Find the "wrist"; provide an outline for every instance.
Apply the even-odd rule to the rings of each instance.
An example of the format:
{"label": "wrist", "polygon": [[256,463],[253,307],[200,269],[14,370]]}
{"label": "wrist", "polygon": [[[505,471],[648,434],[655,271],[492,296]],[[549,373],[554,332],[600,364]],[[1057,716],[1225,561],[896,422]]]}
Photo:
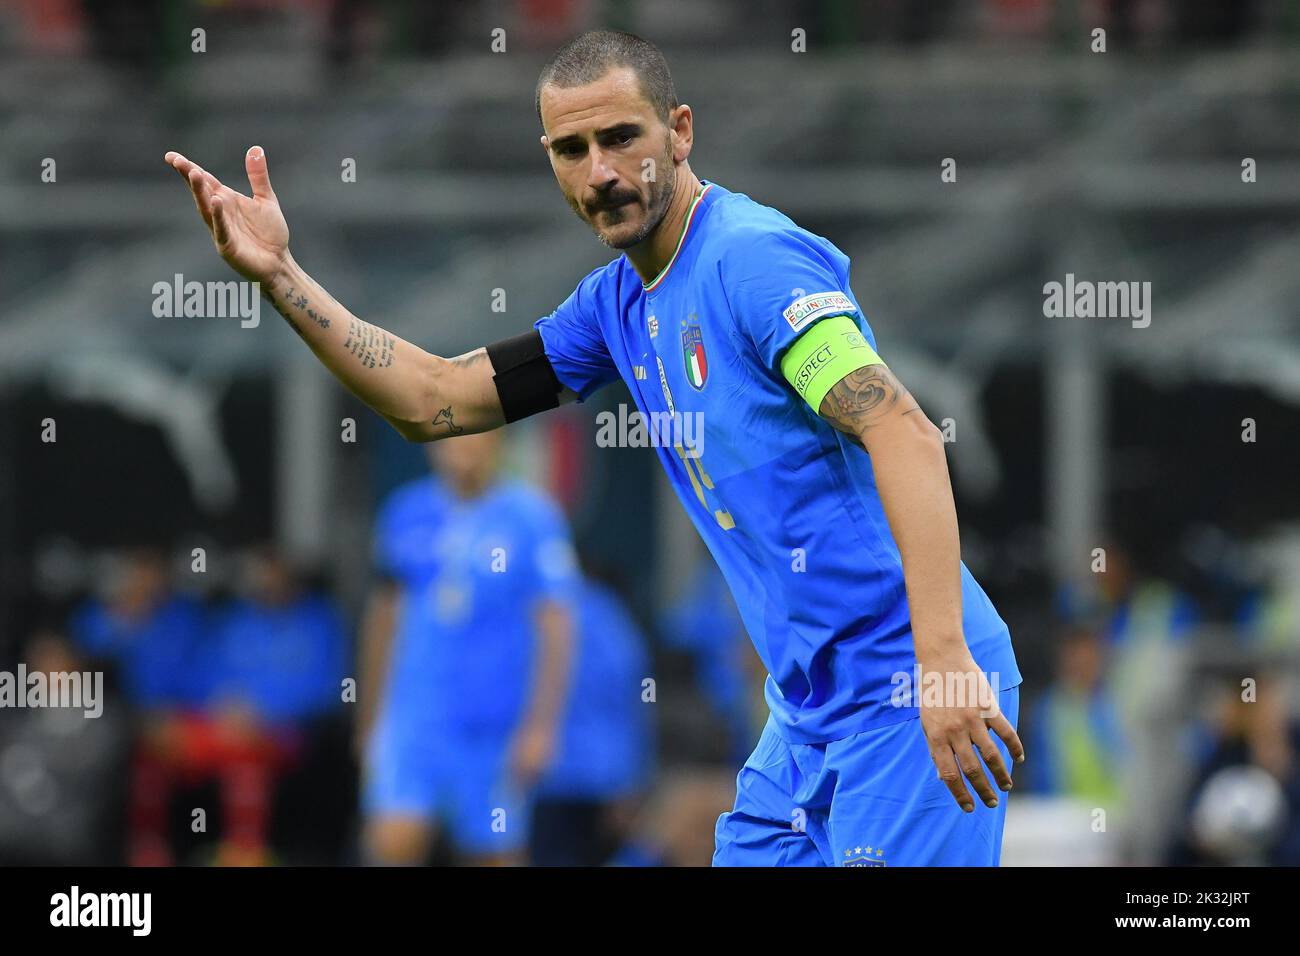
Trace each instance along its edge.
{"label": "wrist", "polygon": [[277,286],[287,283],[293,285],[300,270],[287,247],[279,259],[278,267],[267,278],[258,281],[261,287],[269,296]]}
{"label": "wrist", "polygon": [[923,637],[914,630],[914,644],[916,656],[920,663],[950,661],[956,658],[970,658],[970,652],[963,633],[959,630],[953,631],[927,632]]}

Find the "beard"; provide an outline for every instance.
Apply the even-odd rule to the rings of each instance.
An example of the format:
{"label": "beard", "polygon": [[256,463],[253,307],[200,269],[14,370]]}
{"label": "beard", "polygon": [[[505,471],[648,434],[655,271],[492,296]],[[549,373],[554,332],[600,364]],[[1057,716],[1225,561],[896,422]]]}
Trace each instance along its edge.
{"label": "beard", "polygon": [[[676,180],[676,170],[672,160],[671,147],[668,147],[659,168],[668,172],[665,180],[657,179],[650,181],[645,219],[631,235],[617,239],[612,238],[594,222],[594,216],[609,215],[606,204],[591,217],[584,214],[576,200],[571,200],[570,204],[576,214],[591,226],[599,241],[611,248],[621,251],[639,244],[656,229],[663,219],[674,195]],[[609,197],[608,202],[624,202],[612,210],[621,223],[623,216],[622,210],[634,204],[638,198],[629,193],[620,193]]]}

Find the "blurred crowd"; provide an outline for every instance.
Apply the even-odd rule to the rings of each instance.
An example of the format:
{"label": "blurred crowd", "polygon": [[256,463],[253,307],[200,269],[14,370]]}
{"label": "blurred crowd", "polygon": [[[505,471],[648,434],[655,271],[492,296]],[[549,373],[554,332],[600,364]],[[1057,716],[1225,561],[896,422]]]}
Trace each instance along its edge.
{"label": "blurred crowd", "polygon": [[[18,0],[10,5],[11,21],[25,47],[43,53],[91,53],[141,75],[155,74],[189,53],[191,23],[242,26],[290,14],[307,18],[326,62],[337,70],[365,64],[382,55],[438,56],[470,36],[485,43],[490,29],[505,28],[514,41],[533,49],[549,48],[598,21],[629,30],[681,32],[685,21],[677,4],[658,5],[650,0],[509,0],[440,0],[436,3],[393,0],[210,0],[188,3],[165,0]],[[863,43],[917,44],[954,38],[1070,45],[1081,24],[1105,27],[1118,45],[1142,48],[1226,46],[1267,33],[1300,30],[1300,22],[1289,0],[1235,0],[1223,3],[1186,3],[1175,0],[937,0],[925,3],[895,0],[724,0],[695,11],[689,35],[705,43],[712,39],[739,40],[734,24],[753,18],[801,26],[820,48],[840,48]]]}

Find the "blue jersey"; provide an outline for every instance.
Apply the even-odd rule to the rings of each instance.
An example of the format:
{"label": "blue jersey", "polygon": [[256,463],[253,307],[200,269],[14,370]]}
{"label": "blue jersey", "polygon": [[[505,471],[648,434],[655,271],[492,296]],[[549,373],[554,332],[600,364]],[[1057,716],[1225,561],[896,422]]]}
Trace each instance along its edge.
{"label": "blue jersey", "polygon": [[138,620],[125,620],[97,599],[82,605],[70,620],[70,632],[83,651],[94,657],[114,660],[120,668],[125,694],[134,705],[141,708],[201,705],[208,691],[207,675],[203,664],[209,641],[208,621],[203,604],[190,596],[177,595],[167,599]]}
{"label": "blue jersey", "polygon": [[418,588],[428,581],[437,570],[435,540],[444,515],[447,491],[440,479],[431,474],[404,484],[392,491],[384,501],[375,522],[373,553],[374,563],[379,573],[403,588]]}
{"label": "blue jersey", "polygon": [[342,618],[333,603],[322,595],[304,594],[282,608],[244,599],[233,601],[222,610],[214,633],[212,691],[214,701],[237,698],[252,706],[264,720],[290,722],[316,717],[339,703],[343,679],[348,676],[345,661],[345,639]]}
{"label": "blue jersey", "polygon": [[540,493],[520,482],[500,481],[472,500],[459,498],[438,480],[423,478],[398,488],[383,508],[377,526],[376,557],[382,570],[402,585],[401,609],[394,643],[386,705],[424,725],[502,731],[512,728],[521,715],[535,659],[537,605],[543,598],[568,603],[577,573],[566,522],[558,508]]}
{"label": "blue jersey", "polygon": [[[868,454],[818,416],[793,390],[779,370],[784,351],[819,317],[850,314],[874,349],[876,342],[849,285],[849,259],[829,241],[800,228],[782,213],[708,181],[688,214],[683,238],[664,272],[645,285],[624,256],[590,273],[558,310],[535,323],[559,380],[582,398],[622,376],[640,411],[658,421],[672,415],[703,423],[695,441],[655,448],[673,485],[727,580],[752,640],[769,673],[765,691],[778,734],[792,743],[825,742],[916,716],[915,707],[897,707],[891,695],[913,672],[915,658],[901,559],[883,511]],[[975,661],[1001,689],[1017,685],[1020,678],[1006,626],[963,563],[961,570],[964,632]]]}

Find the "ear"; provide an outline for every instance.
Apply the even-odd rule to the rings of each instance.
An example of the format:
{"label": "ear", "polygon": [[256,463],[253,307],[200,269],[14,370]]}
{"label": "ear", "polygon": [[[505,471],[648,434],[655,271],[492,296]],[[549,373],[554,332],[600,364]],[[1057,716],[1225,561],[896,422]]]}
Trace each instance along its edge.
{"label": "ear", "polygon": [[670,116],[670,126],[674,140],[674,159],[680,162],[685,161],[691,151],[693,143],[693,114],[690,106],[683,103],[674,109]]}
{"label": "ear", "polygon": [[539,137],[539,141],[544,152],[549,156],[549,138],[544,134]]}

